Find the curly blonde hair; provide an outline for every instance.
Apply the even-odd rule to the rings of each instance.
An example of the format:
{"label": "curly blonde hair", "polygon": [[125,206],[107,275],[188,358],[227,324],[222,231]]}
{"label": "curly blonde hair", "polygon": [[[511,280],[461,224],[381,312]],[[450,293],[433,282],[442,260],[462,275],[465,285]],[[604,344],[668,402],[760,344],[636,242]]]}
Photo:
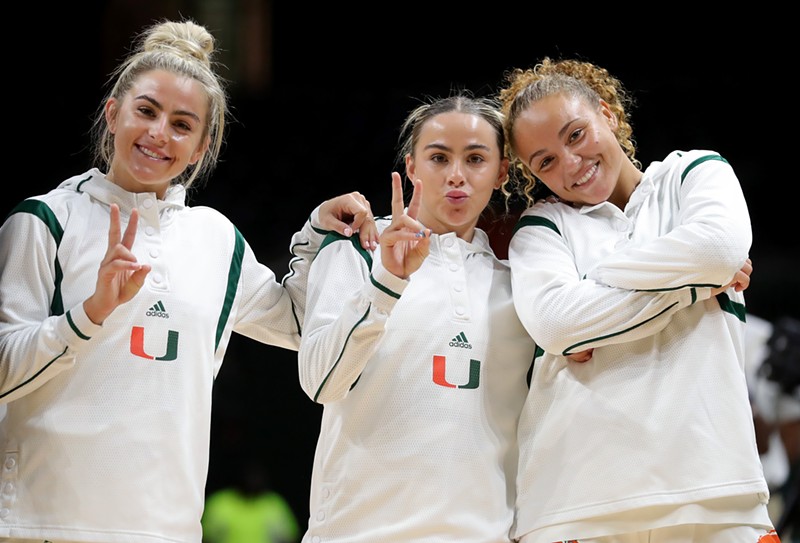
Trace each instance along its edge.
{"label": "curly blonde hair", "polygon": [[512,136],[515,124],[521,113],[533,103],[545,97],[558,93],[562,93],[580,98],[591,104],[597,104],[601,99],[608,103],[611,110],[618,120],[616,135],[617,141],[636,168],[641,168],[641,164],[635,157],[636,149],[626,109],[633,106],[633,100],[619,80],[611,75],[608,71],[589,62],[571,59],[557,60],[546,57],[532,68],[510,70],[505,77],[505,86],[500,89],[498,96],[504,118],[504,128],[507,155],[511,162],[510,172],[514,173],[503,183],[501,190],[507,199],[516,194],[525,199],[530,206],[535,200],[538,180],[529,168],[514,151]]}

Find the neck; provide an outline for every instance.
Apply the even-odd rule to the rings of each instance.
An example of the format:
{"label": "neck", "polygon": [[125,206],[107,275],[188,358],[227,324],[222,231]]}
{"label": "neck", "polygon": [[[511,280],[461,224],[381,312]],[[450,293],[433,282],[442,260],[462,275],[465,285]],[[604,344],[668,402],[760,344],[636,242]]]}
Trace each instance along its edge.
{"label": "neck", "polygon": [[641,181],[643,173],[630,162],[628,161],[621,171],[619,179],[613,192],[608,201],[623,210],[629,201],[632,194],[635,189]]}

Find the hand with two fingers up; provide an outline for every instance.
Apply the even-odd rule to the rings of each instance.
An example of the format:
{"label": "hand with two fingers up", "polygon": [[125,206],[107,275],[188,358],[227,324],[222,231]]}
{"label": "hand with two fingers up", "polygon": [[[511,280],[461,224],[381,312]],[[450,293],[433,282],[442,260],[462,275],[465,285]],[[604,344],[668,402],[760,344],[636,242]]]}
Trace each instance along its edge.
{"label": "hand with two fingers up", "polygon": [[414,180],[412,197],[406,210],[404,207],[404,202],[401,175],[396,172],[392,172],[392,218],[391,223],[381,234],[379,240],[381,251],[381,261],[385,269],[398,277],[406,279],[419,268],[429,253],[431,231],[417,220],[418,213],[421,203],[423,187],[420,180]]}
{"label": "hand with two fingers up", "polygon": [[121,234],[120,211],[116,204],[110,204],[110,222],[108,238],[108,248],[99,268],[95,292],[84,303],[85,314],[96,324],[102,324],[109,315],[120,305],[132,299],[143,286],[145,278],[151,269],[151,265],[139,263],[131,250],[135,239],[138,222],[138,211],[133,208],[125,233]]}

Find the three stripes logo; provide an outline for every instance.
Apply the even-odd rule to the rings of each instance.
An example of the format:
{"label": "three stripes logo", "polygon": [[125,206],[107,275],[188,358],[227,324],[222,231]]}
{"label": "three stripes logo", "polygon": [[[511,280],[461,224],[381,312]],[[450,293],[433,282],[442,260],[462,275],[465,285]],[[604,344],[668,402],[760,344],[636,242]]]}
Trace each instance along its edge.
{"label": "three stripes logo", "polygon": [[169,318],[169,314],[166,311],[162,301],[159,301],[155,304],[146,312],[146,316],[152,316],[164,318]]}
{"label": "three stripes logo", "polygon": [[470,349],[472,349],[472,345],[468,341],[463,331],[462,331],[450,341],[449,346]]}

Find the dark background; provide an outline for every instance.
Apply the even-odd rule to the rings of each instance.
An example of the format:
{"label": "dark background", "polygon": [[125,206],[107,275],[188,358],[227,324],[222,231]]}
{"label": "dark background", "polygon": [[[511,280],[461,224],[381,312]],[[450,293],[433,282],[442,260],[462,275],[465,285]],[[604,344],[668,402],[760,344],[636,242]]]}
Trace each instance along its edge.
{"label": "dark background", "polygon": [[[369,198],[376,213],[387,213],[399,125],[420,96],[447,94],[451,88],[465,87],[481,94],[495,90],[507,68],[531,66],[540,56],[577,56],[604,66],[623,81],[638,102],[631,114],[641,162],[648,164],[675,149],[709,148],[720,152],[736,169],[749,204],[754,233],[752,283],[747,293],[749,312],[770,319],[798,312],[798,260],[794,209],[797,201],[797,101],[791,39],[780,27],[791,15],[765,4],[750,12],[684,11],[677,5],[644,15],[617,4],[552,7],[511,2],[467,3],[370,3],[359,9],[346,3],[322,4],[261,0],[118,0],[47,7],[18,6],[8,19],[5,58],[6,179],[0,217],[24,197],[42,193],[90,166],[88,131],[111,71],[124,56],[134,34],[156,19],[189,16],[206,25],[217,37],[234,114],[222,160],[209,183],[192,195],[192,203],[214,206],[235,221],[259,257],[281,277],[287,268],[289,239],[317,203],[337,194],[358,189]],[[274,487],[288,498],[303,529],[308,515],[308,487],[321,410],[299,389],[295,354],[235,336],[216,384],[209,491],[233,482],[246,455],[257,455],[270,470]]]}

